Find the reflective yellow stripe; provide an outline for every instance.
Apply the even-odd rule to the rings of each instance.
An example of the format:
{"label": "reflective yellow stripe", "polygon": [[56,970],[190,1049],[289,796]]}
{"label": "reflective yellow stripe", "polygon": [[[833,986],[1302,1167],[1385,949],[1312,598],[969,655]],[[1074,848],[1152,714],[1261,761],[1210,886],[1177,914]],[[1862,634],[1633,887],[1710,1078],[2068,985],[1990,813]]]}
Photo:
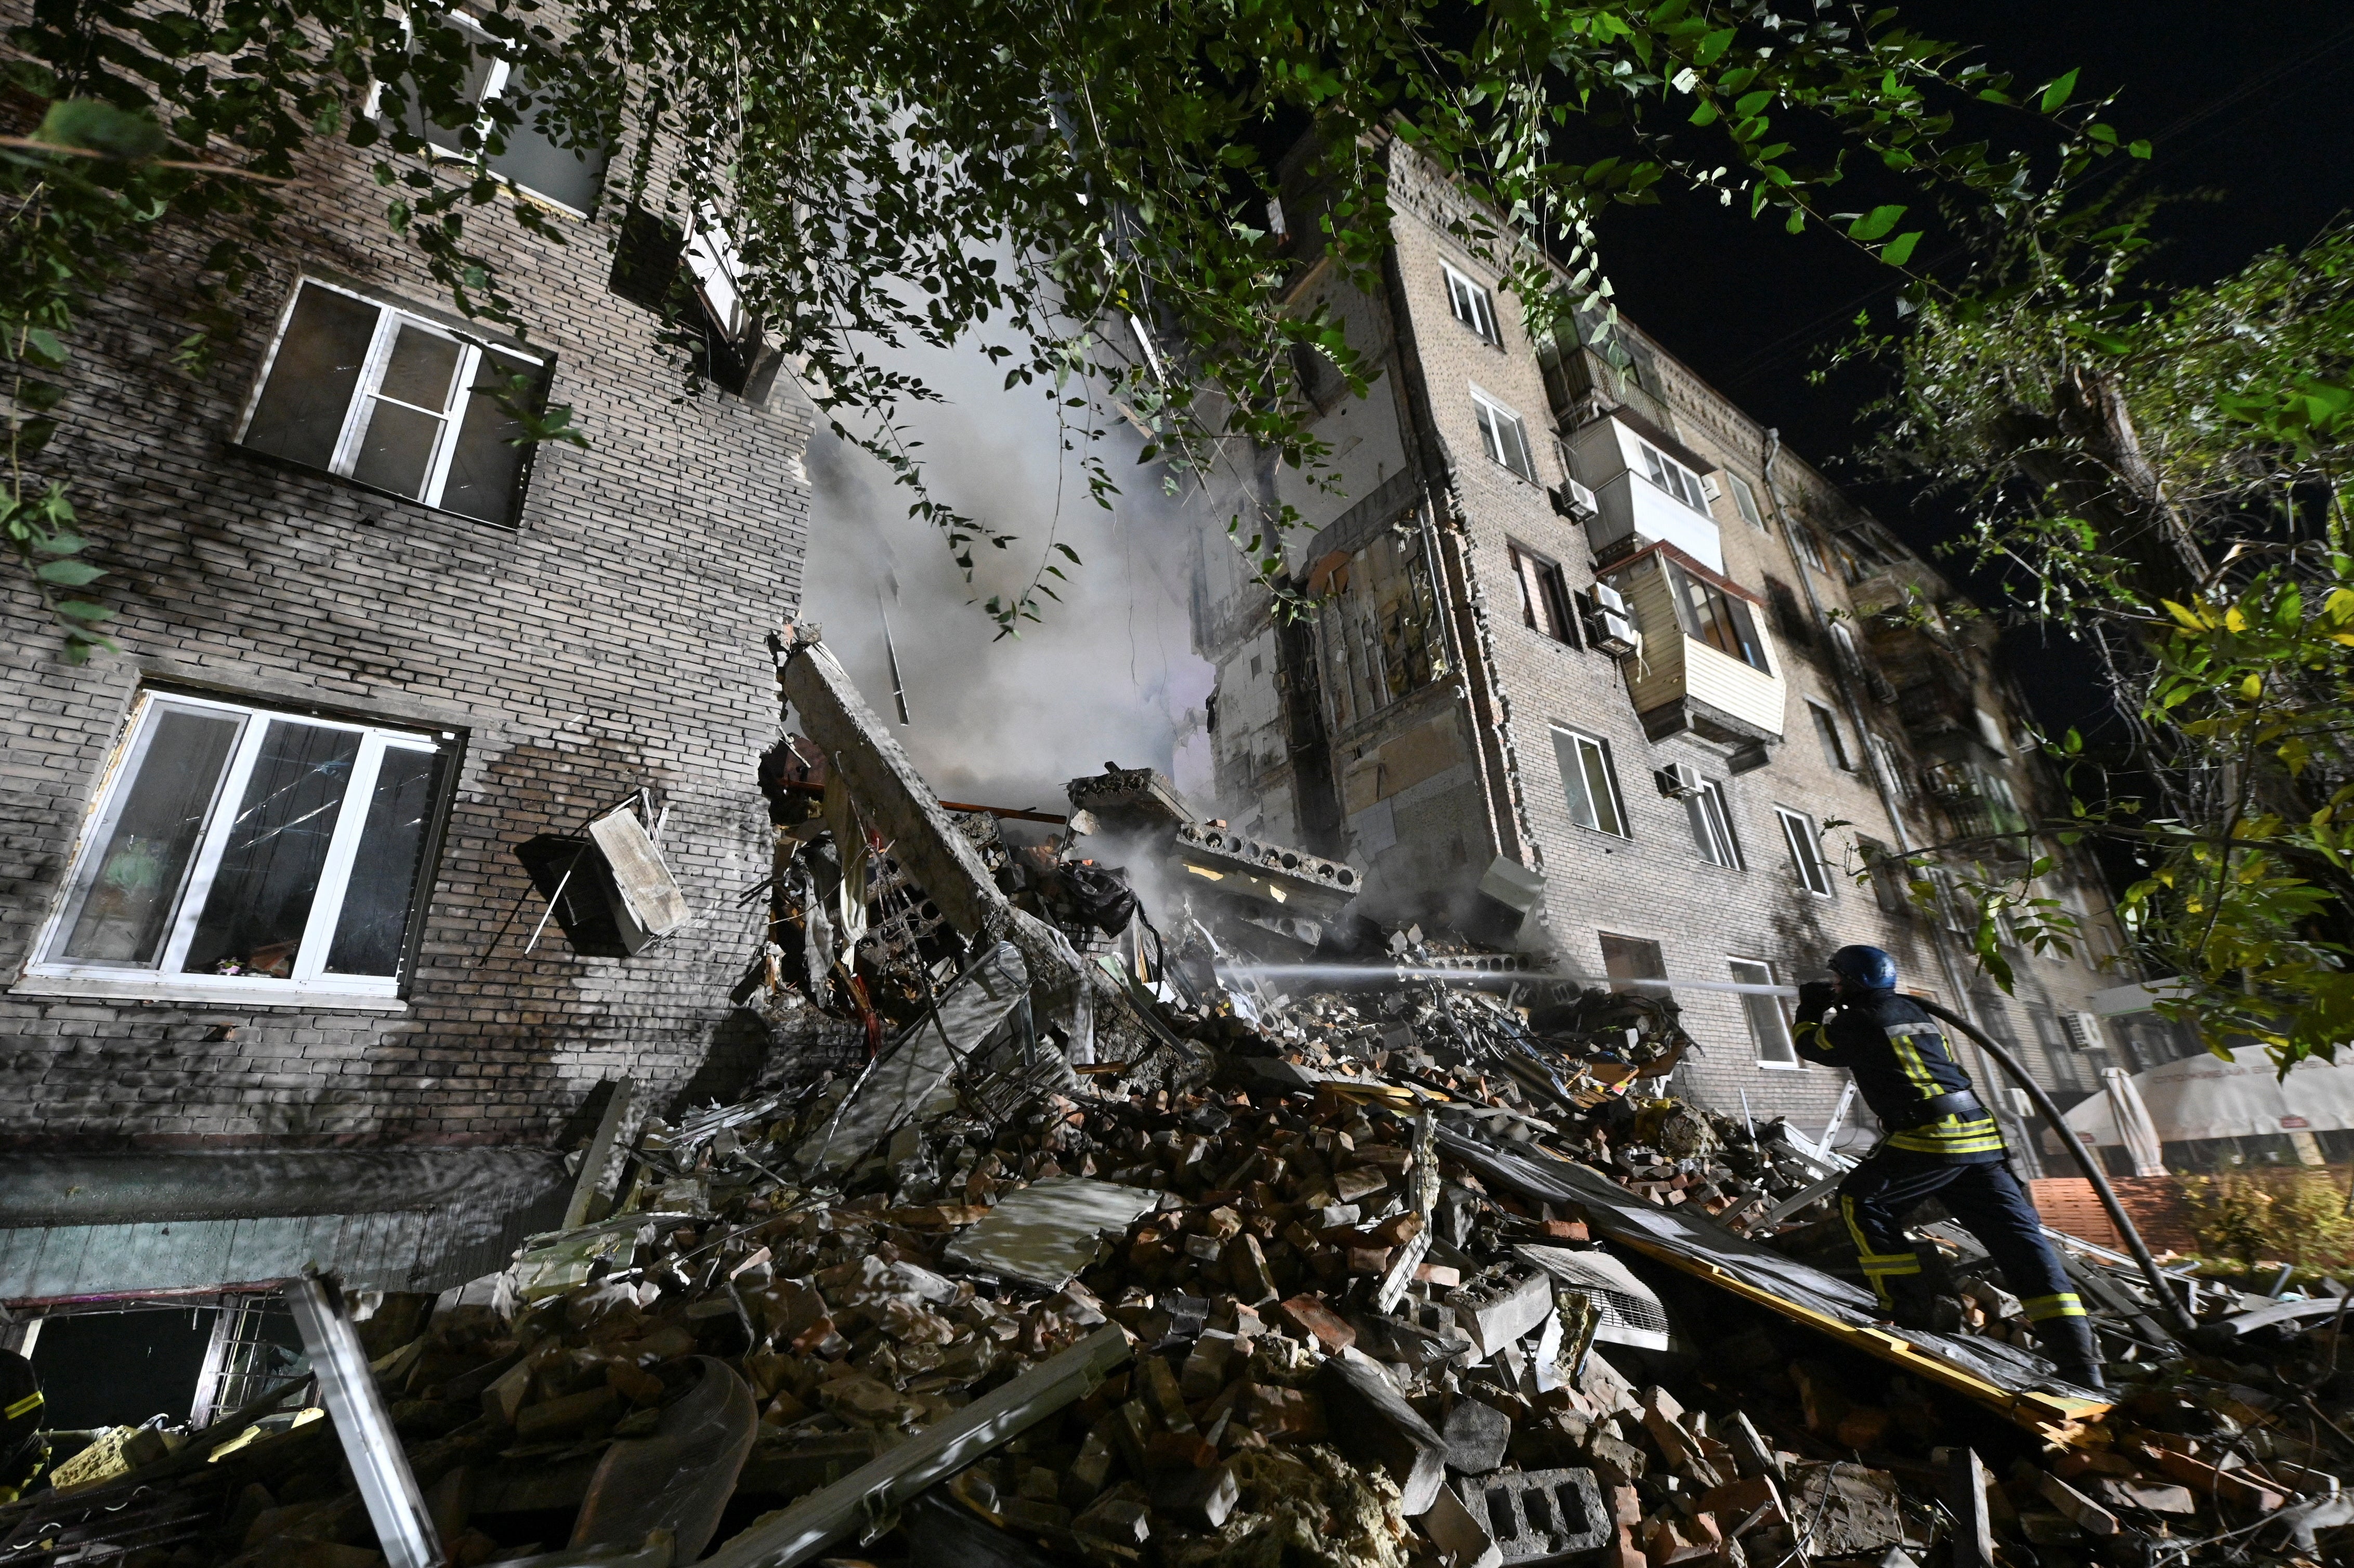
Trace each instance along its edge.
{"label": "reflective yellow stripe", "polygon": [[1901,1255],[1873,1253],[1856,1217],[1854,1200],[1843,1194],[1840,1199],[1840,1213],[1855,1246],[1860,1265],[1882,1310],[1893,1309],[1893,1298],[1884,1284],[1886,1278],[1897,1276],[1920,1274],[1921,1266],[1918,1256],[1910,1251]]}
{"label": "reflective yellow stripe", "polygon": [[1982,1118],[1965,1122],[1957,1116],[1950,1116],[1939,1121],[1893,1134],[1887,1141],[1889,1146],[1910,1151],[1940,1154],[1999,1152],[2007,1149],[1999,1128],[1990,1118]]}
{"label": "reflective yellow stripe", "polygon": [[14,1420],[41,1407],[44,1402],[44,1396],[40,1391],[37,1390],[0,1410],[0,1418]]}
{"label": "reflective yellow stripe", "polygon": [[2088,1315],[2078,1296],[2071,1291],[2027,1299],[2022,1304],[2030,1321],[2038,1321],[2059,1317],[2081,1317]]}

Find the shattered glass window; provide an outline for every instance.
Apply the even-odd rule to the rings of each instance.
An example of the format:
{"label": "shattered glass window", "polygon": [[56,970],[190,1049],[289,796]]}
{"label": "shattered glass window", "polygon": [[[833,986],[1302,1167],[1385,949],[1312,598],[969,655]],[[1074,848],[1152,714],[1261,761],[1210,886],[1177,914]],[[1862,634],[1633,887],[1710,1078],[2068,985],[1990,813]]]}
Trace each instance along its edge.
{"label": "shattered glass window", "polygon": [[1575,825],[1621,837],[1628,836],[1606,740],[1556,727],[1553,734],[1570,818]]}
{"label": "shattered glass window", "polygon": [[1445,672],[1445,656],[1436,602],[1420,534],[1392,531],[1378,535],[1330,576],[1331,594],[1320,612],[1320,641],[1327,671],[1326,685],[1333,729],[1341,732],[1360,725]]}
{"label": "shattered glass window", "polygon": [[431,824],[445,795],[448,748],[433,737],[363,724],[272,713],[211,698],[154,694],[143,701],[93,817],[94,827],[69,878],[66,903],[28,975],[105,975],[133,985],[169,985],[178,994],[278,988],[395,992],[426,872]]}
{"label": "shattered glass window", "polygon": [[1806,813],[1777,806],[1776,813],[1797,877],[1802,888],[1819,896],[1829,897],[1833,891],[1829,870],[1821,854],[1815,821]]}

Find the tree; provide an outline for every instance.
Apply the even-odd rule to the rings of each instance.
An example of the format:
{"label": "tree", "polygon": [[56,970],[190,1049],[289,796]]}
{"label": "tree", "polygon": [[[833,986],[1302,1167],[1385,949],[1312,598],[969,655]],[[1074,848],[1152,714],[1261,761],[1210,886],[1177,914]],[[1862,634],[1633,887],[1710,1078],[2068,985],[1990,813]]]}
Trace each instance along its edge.
{"label": "tree", "polygon": [[[373,160],[389,226],[410,238],[458,308],[527,334],[528,319],[471,238],[470,221],[503,194],[488,164],[526,122],[567,146],[622,149],[607,207],[640,206],[728,238],[748,270],[749,301],[828,417],[866,416],[856,440],[891,466],[970,575],[975,544],[1012,545],[1014,535],[935,501],[892,413],[931,391],[877,355],[876,345],[998,336],[1008,387],[1026,383],[1064,402],[1076,429],[1097,436],[1114,408],[1150,433],[1146,458],[1200,470],[1228,442],[1257,443],[1313,470],[1323,457],[1289,372],[1294,345],[1320,349],[1362,391],[1366,370],[1332,318],[1285,313],[1276,289],[1286,264],[1267,225],[1270,145],[1310,122],[1320,128],[1318,241],[1349,276],[1371,283],[1385,240],[1384,193],[1367,136],[1408,137],[1480,189],[1507,217],[1461,236],[1501,270],[1540,327],[1574,309],[1608,320],[1610,289],[1595,251],[1596,215],[1677,181],[1797,230],[1825,224],[1901,267],[1922,238],[1900,202],[1829,212],[1852,164],[1882,184],[2009,211],[2037,154],[2075,169],[2122,150],[2094,106],[2071,106],[2073,73],[2018,104],[2004,76],[1877,13],[1816,7],[1787,16],[1765,0],[1566,5],[1190,0],[1155,8],[1034,0],[579,0],[555,13],[530,0],[494,0],[462,29],[425,0],[351,6],[294,0],[39,0],[13,33],[12,84],[47,110],[37,132],[0,145],[0,191],[8,206],[0,328],[13,382],[7,531],[80,655],[105,641],[88,535],[74,522],[72,474],[41,454],[72,402],[64,367],[74,327],[163,225],[199,226],[217,238],[204,266],[216,319],[182,346],[183,367],[198,376],[281,213],[278,189],[313,143],[336,140]],[[1005,630],[1037,617],[1060,566],[1044,564],[1034,590],[989,605]],[[1279,514],[1232,530],[1274,588]],[[509,60],[517,90],[479,106],[468,95],[479,61]],[[557,410],[526,409],[529,439],[584,439]],[[1089,488],[1107,505],[1116,482],[1090,448]],[[521,203],[513,212],[554,244],[567,238]]]}
{"label": "tree", "polygon": [[[2062,223],[1984,227],[1973,286],[1959,292],[1916,287],[1903,335],[1867,341],[1900,366],[1877,452],[1888,468],[1963,493],[1976,514],[1968,547],[1981,563],[2008,567],[2016,608],[2087,636],[2099,648],[2126,738],[2100,756],[2073,731],[2052,748],[2070,784],[2072,816],[2039,828],[2123,848],[2142,868],[2119,906],[2138,955],[2153,972],[2189,982],[2162,1010],[2197,1025],[2211,1049],[2260,1042],[2286,1065],[2354,1039],[2354,228],[2334,227],[2299,251],[2267,254],[2209,287],[2145,287],[2137,273],[2154,203],[2084,202]],[[2049,940],[2072,937],[2025,885],[1980,883],[1986,907],[2023,911]]]}

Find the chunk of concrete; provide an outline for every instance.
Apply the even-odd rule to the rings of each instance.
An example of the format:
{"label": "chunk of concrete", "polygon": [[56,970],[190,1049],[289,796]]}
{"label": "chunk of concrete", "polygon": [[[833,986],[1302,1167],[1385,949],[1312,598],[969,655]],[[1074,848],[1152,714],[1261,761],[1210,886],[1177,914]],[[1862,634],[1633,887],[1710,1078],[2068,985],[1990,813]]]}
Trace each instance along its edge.
{"label": "chunk of concrete", "polygon": [[1479,1400],[1459,1398],[1450,1409],[1440,1430],[1447,1447],[1447,1464],[1453,1469],[1474,1477],[1488,1474],[1501,1466],[1512,1431],[1511,1419],[1502,1412]]}
{"label": "chunk of concrete", "polygon": [[1429,1510],[1446,1478],[1447,1442],[1407,1402],[1377,1362],[1351,1348],[1328,1358],[1318,1370],[1316,1386],[1324,1404],[1333,1442],[1352,1460],[1379,1467],[1401,1489],[1401,1511],[1411,1518]]}

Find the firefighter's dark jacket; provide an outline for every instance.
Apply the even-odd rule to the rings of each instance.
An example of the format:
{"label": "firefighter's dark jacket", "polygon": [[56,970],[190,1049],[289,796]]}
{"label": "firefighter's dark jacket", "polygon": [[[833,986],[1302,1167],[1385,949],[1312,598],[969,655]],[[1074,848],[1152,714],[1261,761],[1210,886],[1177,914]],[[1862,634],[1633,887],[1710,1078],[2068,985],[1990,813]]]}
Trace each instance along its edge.
{"label": "firefighter's dark jacket", "polygon": [[1891,991],[1851,992],[1833,1008],[1802,1003],[1797,1012],[1797,1048],[1805,1059],[1848,1069],[1868,1106],[1889,1131],[1884,1146],[1959,1163],[1991,1161],[2003,1158],[2006,1150],[1998,1126],[1982,1107],[1958,1114],[1925,1115],[1934,1101],[1971,1090],[1971,1080],[1956,1062],[1943,1026],[1911,999]]}

